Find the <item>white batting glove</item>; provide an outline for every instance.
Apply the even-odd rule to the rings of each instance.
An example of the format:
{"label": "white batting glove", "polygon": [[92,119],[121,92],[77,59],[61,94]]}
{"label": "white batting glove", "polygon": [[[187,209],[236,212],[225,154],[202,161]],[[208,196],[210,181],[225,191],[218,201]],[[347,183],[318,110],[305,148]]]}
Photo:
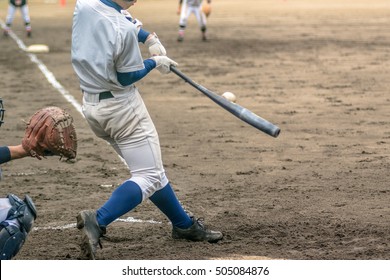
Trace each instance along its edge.
{"label": "white batting glove", "polygon": [[154,56],[150,59],[156,60],[155,61],[157,65],[156,68],[159,72],[163,74],[167,74],[171,72],[170,67],[172,65],[176,67],[177,65],[178,67],[178,63],[177,63],[166,56]]}
{"label": "white batting glove", "polygon": [[149,37],[145,42],[145,45],[148,47],[150,55],[153,56],[165,56],[166,54],[166,50],[160,41],[155,33],[152,33]]}

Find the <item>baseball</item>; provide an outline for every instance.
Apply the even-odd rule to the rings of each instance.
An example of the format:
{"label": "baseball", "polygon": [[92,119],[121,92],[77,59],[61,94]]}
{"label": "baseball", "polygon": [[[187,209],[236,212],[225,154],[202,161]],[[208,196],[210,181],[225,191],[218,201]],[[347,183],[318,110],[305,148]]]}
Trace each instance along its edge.
{"label": "baseball", "polygon": [[231,102],[235,103],[236,102],[236,98],[235,94],[234,94],[231,92],[225,92],[222,94],[222,98],[223,97]]}

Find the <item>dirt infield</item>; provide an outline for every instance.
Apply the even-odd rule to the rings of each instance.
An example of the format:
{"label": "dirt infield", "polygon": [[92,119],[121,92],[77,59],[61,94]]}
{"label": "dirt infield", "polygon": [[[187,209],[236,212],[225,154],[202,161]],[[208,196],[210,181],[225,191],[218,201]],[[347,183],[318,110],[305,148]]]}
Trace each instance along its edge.
{"label": "dirt infield", "polygon": [[[171,240],[169,221],[150,203],[146,202],[110,226],[97,258],[106,260],[136,259],[390,259],[390,190],[389,186],[390,152],[390,4],[388,0],[365,1],[333,0],[322,1],[302,0],[226,0],[214,1],[209,23],[209,42],[202,42],[196,20],[191,18],[184,42],[178,43],[176,39],[178,24],[177,1],[139,0],[132,14],[142,21],[146,30],[156,31],[171,57],[178,62],[181,70],[197,82],[219,93],[230,91],[236,94],[238,103],[278,125],[282,133],[275,139],[258,131],[219,107],[173,74],[164,76],[155,71],[137,84],[159,132],[166,170],[180,200],[187,209],[206,220],[206,224],[223,231],[225,238],[219,244],[196,243]],[[56,105],[66,109],[74,116],[79,140],[78,158],[73,163],[51,158],[40,161],[31,158],[10,162],[2,166],[5,177],[1,183],[1,193],[30,194],[40,212],[33,231],[16,259],[61,260],[79,258],[79,237],[74,218],[81,209],[96,209],[107,199],[115,187],[129,177],[128,170],[110,147],[94,136],[81,115],[45,78],[38,68],[18,46],[13,39],[0,36],[0,93],[6,109],[6,122],[0,131],[0,145],[9,145],[19,143],[24,131],[23,121],[42,106]],[[14,22],[14,32],[26,44],[48,44],[51,53],[37,55],[66,90],[81,103],[78,81],[70,64],[71,24],[74,1],[68,1],[64,8],[57,3],[30,0],[33,34],[32,38],[26,38],[19,13]],[[0,17],[4,22],[7,4],[3,0],[0,4]]]}

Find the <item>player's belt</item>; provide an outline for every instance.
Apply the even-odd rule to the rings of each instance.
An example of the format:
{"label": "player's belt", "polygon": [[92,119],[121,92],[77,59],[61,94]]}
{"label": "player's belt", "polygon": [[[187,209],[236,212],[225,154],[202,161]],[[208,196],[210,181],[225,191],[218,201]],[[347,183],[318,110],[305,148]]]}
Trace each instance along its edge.
{"label": "player's belt", "polygon": [[99,101],[106,99],[113,98],[114,98],[113,94],[109,91],[106,91],[99,93]]}

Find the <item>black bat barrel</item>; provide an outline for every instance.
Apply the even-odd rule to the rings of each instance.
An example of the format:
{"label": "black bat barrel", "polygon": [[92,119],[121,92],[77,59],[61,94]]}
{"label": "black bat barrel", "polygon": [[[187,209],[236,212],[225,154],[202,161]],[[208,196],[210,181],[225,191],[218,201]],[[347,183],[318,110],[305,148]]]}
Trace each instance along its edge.
{"label": "black bat barrel", "polygon": [[203,86],[198,84],[185,75],[179,70],[175,67],[171,65],[170,70],[176,74],[184,80],[200,91],[220,106],[228,111],[243,121],[249,124],[263,132],[273,137],[277,137],[280,132],[280,128],[268,121],[255,114],[249,110],[235,103],[233,103],[228,100],[209,90]]}

